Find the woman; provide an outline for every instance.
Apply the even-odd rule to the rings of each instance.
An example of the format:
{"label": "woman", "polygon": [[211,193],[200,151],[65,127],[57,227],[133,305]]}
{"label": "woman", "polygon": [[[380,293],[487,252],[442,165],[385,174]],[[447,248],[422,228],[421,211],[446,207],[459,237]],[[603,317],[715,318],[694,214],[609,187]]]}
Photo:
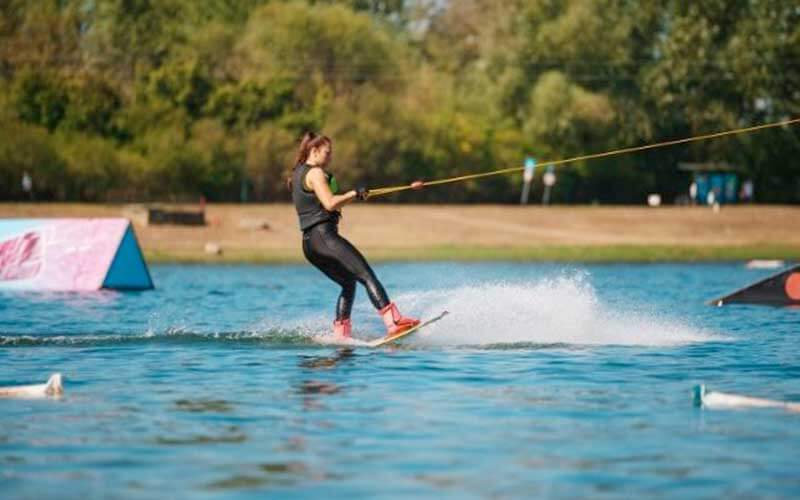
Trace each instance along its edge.
{"label": "woman", "polygon": [[352,328],[350,318],[357,282],[365,286],[372,304],[379,312],[387,329],[387,336],[402,332],[417,325],[420,320],[402,316],[394,303],[390,301],[384,288],[361,253],[338,233],[338,223],[341,216],[341,208],[356,199],[365,200],[369,194],[366,189],[353,190],[337,195],[338,187],[335,177],[326,170],[332,155],[332,143],[328,137],[308,132],[304,136],[298,150],[294,167],[288,182],[303,234],[303,250],[307,260],[343,288],[337,302],[336,317],[333,326],[334,334],[341,337],[350,337]]}

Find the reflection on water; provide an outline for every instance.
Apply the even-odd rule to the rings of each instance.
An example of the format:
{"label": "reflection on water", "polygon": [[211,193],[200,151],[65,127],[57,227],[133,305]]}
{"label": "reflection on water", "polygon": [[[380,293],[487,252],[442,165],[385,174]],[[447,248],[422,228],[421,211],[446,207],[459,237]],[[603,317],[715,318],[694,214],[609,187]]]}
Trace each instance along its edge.
{"label": "reflection on water", "polygon": [[327,382],[310,380],[307,380],[302,382],[299,388],[299,393],[305,395],[330,395],[339,393],[341,391],[341,387],[335,384]]}
{"label": "reflection on water", "polygon": [[[303,379],[297,387],[297,393],[303,396],[303,406],[304,410],[317,410],[325,408],[321,401],[315,396],[328,396],[338,394],[344,389],[341,385],[329,381],[310,379]],[[298,365],[301,369],[313,371],[324,370],[332,370],[343,365],[351,363],[355,360],[354,349],[350,348],[339,348],[333,355],[325,356],[317,356],[301,355]]]}
{"label": "reflection on water", "polygon": [[175,409],[182,411],[201,413],[202,412],[226,413],[233,411],[233,406],[225,400],[193,400],[181,399],[174,402]]}
{"label": "reflection on water", "polygon": [[211,490],[232,490],[262,488],[282,488],[294,486],[304,482],[315,482],[335,480],[341,480],[343,476],[314,469],[302,461],[292,461],[290,462],[281,462],[263,463],[253,467],[249,467],[246,473],[237,474],[231,477],[209,483],[205,488]]}
{"label": "reflection on water", "polygon": [[228,426],[220,430],[221,434],[209,435],[205,434],[199,435],[192,435],[184,437],[167,436],[160,436],[156,438],[156,443],[164,445],[199,445],[225,443],[241,443],[247,440],[247,436],[242,432],[238,426]]}
{"label": "reflection on water", "polygon": [[354,356],[354,348],[342,348],[337,350],[335,354],[330,356],[313,356],[301,355],[301,362],[299,363],[299,367],[313,370],[318,369],[327,369],[334,368],[343,362],[351,360]]}

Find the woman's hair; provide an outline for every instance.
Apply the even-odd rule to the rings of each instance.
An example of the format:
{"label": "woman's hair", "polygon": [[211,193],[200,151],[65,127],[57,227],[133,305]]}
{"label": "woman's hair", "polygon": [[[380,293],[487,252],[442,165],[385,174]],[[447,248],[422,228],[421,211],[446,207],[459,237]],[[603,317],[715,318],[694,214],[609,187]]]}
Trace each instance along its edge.
{"label": "woman's hair", "polygon": [[304,164],[307,160],[311,150],[326,144],[330,145],[331,141],[327,136],[319,135],[309,131],[304,134],[296,155],[295,161],[295,165]]}
{"label": "woman's hair", "polygon": [[287,176],[286,184],[288,189],[291,190],[292,186],[292,173],[297,166],[305,164],[312,149],[319,147],[326,144],[330,145],[332,141],[327,136],[314,134],[316,133],[309,131],[304,134],[297,152],[294,163]]}

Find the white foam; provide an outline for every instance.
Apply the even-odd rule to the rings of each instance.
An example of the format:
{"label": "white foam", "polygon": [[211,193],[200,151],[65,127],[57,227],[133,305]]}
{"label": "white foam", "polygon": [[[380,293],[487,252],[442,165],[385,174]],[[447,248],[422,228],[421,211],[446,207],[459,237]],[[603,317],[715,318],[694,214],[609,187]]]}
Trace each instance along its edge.
{"label": "white foam", "polygon": [[447,290],[410,294],[397,298],[403,307],[423,318],[432,317],[445,309],[451,313],[442,320],[427,327],[409,340],[417,344],[434,345],[479,345],[529,343],[536,344],[613,345],[665,346],[724,339],[694,327],[680,320],[656,313],[631,310],[616,310],[602,302],[584,273],[529,283],[487,283]]}

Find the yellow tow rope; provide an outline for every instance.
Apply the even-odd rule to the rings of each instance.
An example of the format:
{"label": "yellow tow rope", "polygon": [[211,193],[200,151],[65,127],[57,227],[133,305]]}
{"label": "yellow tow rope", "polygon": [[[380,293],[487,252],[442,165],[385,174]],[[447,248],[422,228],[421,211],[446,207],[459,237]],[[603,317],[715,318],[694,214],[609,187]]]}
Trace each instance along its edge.
{"label": "yellow tow rope", "polygon": [[[800,117],[788,120],[708,134],[641,146],[620,149],[599,153],[585,155],[564,159],[537,163],[537,167],[556,165],[561,165],[578,161],[608,157],[685,143],[701,141],[731,135],[752,132],[759,130],[791,125],[800,122]],[[413,184],[373,189],[369,190],[369,198],[407,190],[468,180],[522,171],[525,167],[513,167],[486,172],[424,182],[418,181]]]}

